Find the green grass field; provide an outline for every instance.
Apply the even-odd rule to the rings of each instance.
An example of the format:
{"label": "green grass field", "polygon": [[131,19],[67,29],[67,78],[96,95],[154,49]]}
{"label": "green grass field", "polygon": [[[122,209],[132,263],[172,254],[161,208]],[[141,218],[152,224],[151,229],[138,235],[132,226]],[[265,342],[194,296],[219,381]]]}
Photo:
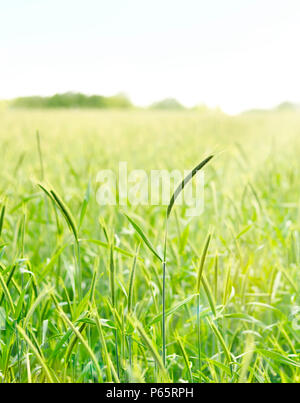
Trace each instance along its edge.
{"label": "green grass field", "polygon": [[[230,117],[218,112],[180,111],[81,111],[71,110],[43,111],[7,110],[4,105],[0,110],[1,179],[0,184],[0,381],[4,383],[25,382],[251,382],[300,382],[300,164],[300,114],[292,111],[253,113]],[[202,216],[187,219],[185,206],[175,206],[169,217],[165,290],[165,317],[166,363],[163,359],[162,312],[163,272],[161,259],[164,247],[166,206],[129,206],[125,208],[100,206],[96,200],[96,174],[101,169],[117,169],[119,161],[127,161],[129,169],[191,169],[211,153],[214,157],[205,168],[205,207]],[[143,230],[143,236],[130,224],[124,212]],[[47,194],[39,187],[39,183],[55,193]],[[40,148],[35,134],[38,129],[40,134]]]}

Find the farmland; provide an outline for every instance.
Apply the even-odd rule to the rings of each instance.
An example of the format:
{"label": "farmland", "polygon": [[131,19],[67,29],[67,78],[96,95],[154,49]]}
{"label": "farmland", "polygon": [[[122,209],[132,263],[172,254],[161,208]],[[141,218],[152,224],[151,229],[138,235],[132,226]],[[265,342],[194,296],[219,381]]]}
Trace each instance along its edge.
{"label": "farmland", "polygon": [[[292,110],[249,113],[232,117],[217,111],[184,110],[172,111],[150,110],[12,110],[2,105],[0,109],[0,348],[0,382],[199,382],[300,382],[300,216],[300,114]],[[129,169],[158,170],[191,169],[209,155],[215,156],[205,167],[204,212],[198,217],[186,217],[186,205],[174,206],[168,221],[165,282],[164,289],[162,260],[164,245],[166,206],[100,206],[96,199],[97,173],[105,168],[117,171],[119,161],[126,161]],[[163,355],[164,338],[162,330],[163,315],[165,324],[165,361]],[[163,290],[165,294],[165,313],[162,306]]]}

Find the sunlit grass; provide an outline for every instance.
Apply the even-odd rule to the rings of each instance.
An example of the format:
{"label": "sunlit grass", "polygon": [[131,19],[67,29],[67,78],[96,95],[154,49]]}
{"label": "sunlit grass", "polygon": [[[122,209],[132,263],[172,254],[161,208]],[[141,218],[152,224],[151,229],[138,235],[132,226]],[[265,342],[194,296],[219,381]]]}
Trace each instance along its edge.
{"label": "sunlit grass", "polygon": [[[161,382],[300,382],[299,288],[300,276],[299,189],[300,115],[292,112],[278,112],[228,117],[219,113],[143,111],[14,111],[1,108],[0,114],[1,173],[0,193],[0,382]],[[187,206],[174,206],[168,221],[167,252],[164,259],[166,206],[130,206],[126,208],[98,206],[96,199],[96,176],[100,169],[118,169],[118,161],[128,161],[128,168],[190,170],[211,153],[217,155],[205,168],[205,209],[200,217],[188,218],[185,214]],[[166,260],[164,279],[162,264]]]}

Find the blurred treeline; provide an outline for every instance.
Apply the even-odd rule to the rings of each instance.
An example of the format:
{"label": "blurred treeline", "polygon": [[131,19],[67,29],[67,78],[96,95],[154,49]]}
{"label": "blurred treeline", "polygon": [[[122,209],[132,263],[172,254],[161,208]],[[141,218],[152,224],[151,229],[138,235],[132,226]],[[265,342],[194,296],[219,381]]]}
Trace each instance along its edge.
{"label": "blurred treeline", "polygon": [[[87,95],[82,93],[68,92],[67,93],[57,94],[50,96],[35,96],[19,97],[10,101],[6,100],[0,101],[0,108],[6,106],[18,108],[42,109],[51,108],[85,108],[89,109],[96,108],[103,108],[122,109],[137,108],[131,101],[126,94],[120,93],[113,96]],[[166,110],[172,110],[177,111],[189,109],[207,113],[210,112],[221,112],[221,108],[210,108],[203,104],[195,105],[194,107],[188,108],[183,105],[175,98],[165,98],[148,106],[149,109]],[[252,109],[243,112],[246,113],[266,113],[276,111],[300,111],[300,104],[297,104],[289,102],[284,102],[270,109]]]}
{"label": "blurred treeline", "polygon": [[[13,99],[10,101],[3,101],[9,106],[15,108],[45,109],[48,108],[113,108],[117,109],[121,108],[137,108],[123,92],[113,96],[87,95],[82,93],[68,92],[67,93],[57,94],[50,96],[32,96],[20,97]],[[148,106],[149,109],[172,110],[178,111],[188,109],[175,98],[165,98]],[[204,105],[198,105],[191,109],[199,109],[207,111],[209,109]]]}
{"label": "blurred treeline", "polygon": [[11,101],[10,105],[13,107],[28,108],[129,108],[134,107],[127,96],[123,94],[119,94],[107,97],[99,95],[87,95],[80,93],[67,92],[69,93],[57,94],[48,97],[36,96],[20,97]]}
{"label": "blurred treeline", "polygon": [[[135,107],[127,96],[123,92],[113,96],[87,95],[80,93],[68,92],[61,94],[56,94],[52,96],[34,96],[20,97],[13,99],[10,103],[10,107],[25,108],[99,108],[131,108]],[[150,109],[163,109],[174,110],[185,109],[185,107],[174,98],[166,98],[149,106]]]}

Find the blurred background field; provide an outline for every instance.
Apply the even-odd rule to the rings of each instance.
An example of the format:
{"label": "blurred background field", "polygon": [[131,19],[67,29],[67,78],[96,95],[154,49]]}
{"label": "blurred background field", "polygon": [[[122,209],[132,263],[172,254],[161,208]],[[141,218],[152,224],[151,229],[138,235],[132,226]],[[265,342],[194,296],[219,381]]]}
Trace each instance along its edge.
{"label": "blurred background field", "polygon": [[[268,111],[254,111],[230,117],[217,110],[146,110],[140,109],[118,110],[32,110],[10,109],[3,105],[0,110],[0,143],[1,147],[0,174],[1,206],[5,206],[0,246],[2,286],[1,310],[5,325],[0,332],[0,376],[3,382],[52,381],[107,381],[111,379],[125,381],[166,381],[166,374],[139,329],[133,327],[128,315],[128,293],[134,253],[141,239],[123,215],[124,211],[138,223],[159,253],[163,250],[165,206],[129,206],[125,208],[98,206],[96,199],[96,174],[101,169],[118,170],[118,161],[128,161],[128,169],[191,169],[207,155],[216,154],[205,170],[205,206],[202,216],[187,219],[184,206],[176,206],[169,225],[166,302],[167,316],[167,373],[170,381],[238,382],[300,382],[299,296],[300,276],[299,191],[300,113],[292,108]],[[133,289],[133,312],[160,357],[161,351],[161,264],[142,241],[136,265]],[[37,185],[41,181],[54,187],[71,211],[78,226],[85,199],[87,204],[79,231],[81,283],[84,298],[81,302],[76,299],[75,270],[77,256],[74,252],[72,235],[58,209],[53,209],[50,201]],[[206,236],[212,234],[204,269],[209,289],[201,288],[201,363],[198,359],[195,286],[197,271]],[[112,307],[110,273],[112,260],[107,239],[114,239],[115,245],[113,256],[115,275],[114,283],[116,303]],[[93,314],[96,306],[102,324],[103,340]],[[61,314],[61,308],[82,336],[83,342]],[[94,274],[97,273],[93,302],[90,297]],[[58,307],[47,290],[52,286],[55,290]],[[41,156],[38,151],[36,130],[40,135]],[[85,345],[85,341],[92,349],[93,357]]]}

